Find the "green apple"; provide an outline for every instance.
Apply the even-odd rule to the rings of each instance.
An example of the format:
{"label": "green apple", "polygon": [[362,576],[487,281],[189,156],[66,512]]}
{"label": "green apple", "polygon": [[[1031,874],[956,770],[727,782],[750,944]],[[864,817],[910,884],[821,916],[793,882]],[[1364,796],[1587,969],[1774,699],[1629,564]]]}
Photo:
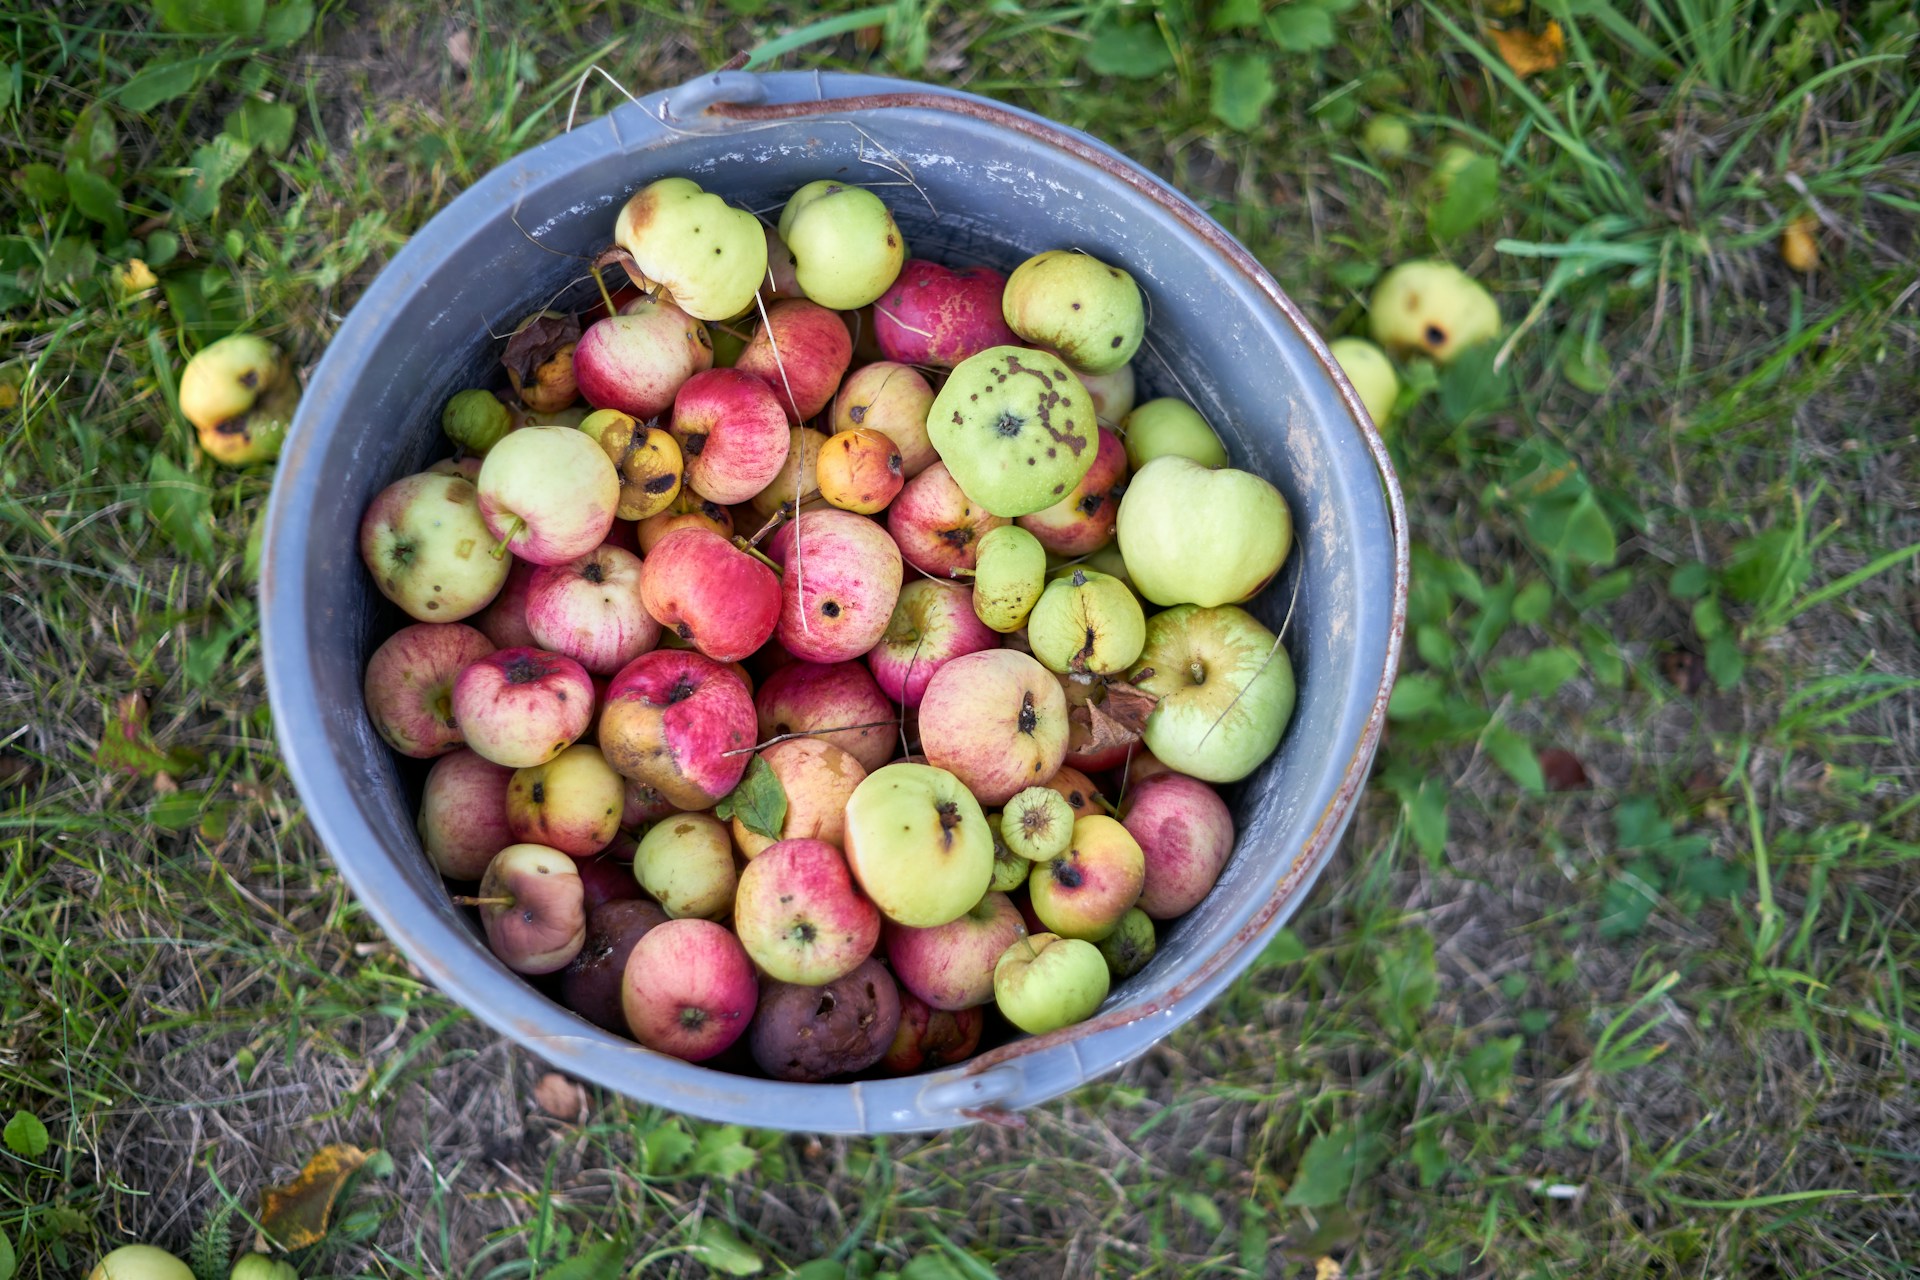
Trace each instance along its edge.
{"label": "green apple", "polygon": [[1348,378],[1376,426],[1383,427],[1389,419],[1400,390],[1400,381],[1391,361],[1379,347],[1363,339],[1344,336],[1330,343],[1330,351]]}
{"label": "green apple", "polygon": [[733,207],[688,179],[676,177],[653,182],[630,198],[617,216],[614,241],[634,257],[634,265],[646,283],[663,285],[681,310],[699,320],[718,321],[737,316],[750,308],[767,272],[767,241],[759,221],[747,211]]}
{"label": "green apple", "polygon": [[945,924],[967,913],[988,890],[993,876],[994,842],[983,809],[970,791],[951,772],[924,764],[898,763],[881,767],[861,781],[845,805],[845,850],[848,864],[861,887],[888,920],[911,927],[927,928]]}
{"label": "green apple", "polygon": [[498,398],[487,390],[471,389],[455,393],[443,410],[442,424],[445,434],[457,444],[475,454],[483,455],[512,428],[512,414]]}
{"label": "green apple", "polygon": [[1209,468],[1187,458],[1167,456],[1152,460],[1135,474],[1121,503],[1116,529],[1118,543],[1134,589],[1145,599],[1160,605],[1191,604],[1210,606],[1243,601],[1257,593],[1280,568],[1292,544],[1292,520],[1286,501],[1274,486],[1258,475],[1229,468]]}
{"label": "green apple", "polygon": [[297,378],[283,354],[273,344],[253,335],[237,334],[215,341],[190,359],[177,386],[181,413],[196,427],[202,449],[222,465],[237,466],[276,459],[301,393]]}
{"label": "green apple", "polygon": [[168,1252],[150,1245],[136,1244],[119,1247],[101,1257],[88,1276],[88,1280],[194,1280],[194,1273],[186,1264]]}
{"label": "green apple", "polygon": [[1146,620],[1141,604],[1130,588],[1117,578],[1077,566],[1048,583],[1028,622],[1028,639],[1035,657],[1055,674],[1098,675],[1122,671],[1132,665],[1144,642]]}
{"label": "green apple", "polygon": [[1113,978],[1122,980],[1140,972],[1152,958],[1157,948],[1157,939],[1153,920],[1141,909],[1134,907],[1126,912],[1113,932],[1096,944],[1106,960]]}
{"label": "green apple", "polygon": [[1145,305],[1131,274],[1087,254],[1066,250],[1049,250],[1026,260],[1008,278],[1003,295],[1003,315],[1009,328],[1026,341],[1055,350],[1075,369],[1090,375],[1109,374],[1129,362],[1142,343],[1145,326]]}
{"label": "green apple", "polygon": [[670,918],[722,919],[733,906],[738,883],[728,827],[709,813],[673,813],[652,826],[638,843],[631,868],[640,887],[660,904]]}
{"label": "green apple", "polygon": [[1096,414],[1085,386],[1057,356],[1021,347],[999,345],[965,359],[952,371],[928,412],[927,429],[931,442],[964,495],[993,515],[1011,518],[1041,511],[1060,501],[1094,465],[1098,446]]}
{"label": "green apple", "polygon": [[1107,962],[1092,942],[1062,938],[1050,933],[1037,933],[1012,943],[995,963],[993,987],[996,1005],[1004,1017],[1021,1029],[1037,1036],[1084,1020],[1092,1015],[1109,993],[1110,979]]}
{"label": "green apple", "polygon": [[1296,703],[1291,661],[1272,633],[1242,608],[1183,605],[1155,615],[1148,623],[1145,647],[1129,681],[1159,700],[1144,726],[1143,740],[1156,759],[1173,770],[1213,783],[1234,782],[1249,775],[1275,751]]}
{"label": "green apple", "polygon": [[1025,789],[1007,801],[998,829],[1004,842],[1013,852],[1030,861],[1045,862],[1066,852],[1073,840],[1074,811],[1064,796],[1049,787],[1039,786]]}
{"label": "green apple", "polygon": [[1026,883],[1033,863],[1010,849],[1002,834],[1002,814],[988,814],[987,820],[994,839],[994,867],[989,891],[995,893],[1010,893]]}
{"label": "green apple", "polygon": [[231,1269],[228,1280],[300,1280],[297,1270],[289,1263],[262,1253],[250,1253],[241,1257]]}
{"label": "green apple", "polygon": [[892,286],[907,258],[906,242],[885,204],[868,189],[837,181],[821,180],[805,185],[790,198],[781,215],[777,231],[791,253],[795,280],[807,299],[834,310],[851,311],[873,303]]}
{"label": "green apple", "polygon": [[1179,399],[1163,397],[1140,404],[1122,420],[1120,433],[1124,440],[1130,469],[1136,472],[1154,458],[1171,454],[1186,457],[1209,467],[1225,467],[1230,461],[1230,455],[1218,436],[1199,412]]}
{"label": "green apple", "polygon": [[992,630],[1006,635],[1024,627],[1044,588],[1047,559],[1044,548],[1033,534],[1015,524],[994,527],[979,538],[973,583],[972,604],[977,617]]}
{"label": "green apple", "polygon": [[1454,265],[1431,260],[1417,260],[1396,266],[1378,281],[1368,305],[1371,337],[1389,352],[1397,354],[1424,353],[1440,365],[1448,364],[1465,350],[1498,336],[1502,325],[1497,303],[1484,287]]}

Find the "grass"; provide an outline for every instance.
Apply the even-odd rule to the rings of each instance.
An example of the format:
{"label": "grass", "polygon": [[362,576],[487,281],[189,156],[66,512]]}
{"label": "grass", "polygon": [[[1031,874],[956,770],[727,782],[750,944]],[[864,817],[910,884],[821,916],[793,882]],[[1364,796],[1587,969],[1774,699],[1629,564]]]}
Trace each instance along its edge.
{"label": "grass", "polygon": [[[1913,1275],[1920,1199],[1920,911],[1920,513],[1914,430],[1920,99],[1906,6],[1712,0],[1568,7],[1292,0],[1284,5],[883,6],[856,32],[850,9],[545,0],[326,4],[276,46],[175,34],[143,7],[85,3],[10,15],[0,37],[0,122],[14,171],[0,238],[0,1018],[0,1275],[75,1276],[108,1246],[147,1239],[208,1262],[250,1239],[260,1194],[330,1141],[381,1151],[297,1262],[306,1276],[881,1275],[1309,1275],[1323,1258],[1352,1275]],[[819,23],[775,62],[917,75],[995,95],[1103,136],[1201,198],[1332,334],[1364,330],[1365,291],[1384,263],[1439,251],[1490,282],[1510,322],[1502,359],[1410,374],[1394,439],[1419,544],[1407,666],[1375,788],[1309,907],[1211,1011],[1131,1067],[1007,1128],[884,1141],[825,1140],[707,1126],[595,1094],[578,1122],[546,1115],[531,1098],[542,1068],[437,996],[371,926],[311,837],[275,751],[261,686],[247,542],[271,475],[213,471],[171,405],[184,354],[243,323],[313,362],[378,264],[459,188],[561,126],[579,78],[596,63],[640,93]],[[1540,30],[1551,12],[1565,25],[1567,64],[1523,79],[1494,52],[1490,23]],[[1823,269],[1789,272],[1774,242],[1800,216],[1817,224]],[[1371,147],[1369,125],[1391,114],[1412,127],[1405,155]],[[619,93],[594,76],[580,110],[606,111]],[[136,256],[158,283],[121,287]]]}

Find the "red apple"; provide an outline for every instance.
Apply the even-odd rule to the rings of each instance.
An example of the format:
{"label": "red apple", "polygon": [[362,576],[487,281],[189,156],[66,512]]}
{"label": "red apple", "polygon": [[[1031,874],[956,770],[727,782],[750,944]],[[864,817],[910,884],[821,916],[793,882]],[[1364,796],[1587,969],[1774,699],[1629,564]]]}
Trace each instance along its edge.
{"label": "red apple", "polygon": [[454,682],[452,708],[470,747],[494,763],[519,768],[546,763],[582,736],[594,713],[594,692],[588,672],[574,659],[533,648],[498,650],[467,666]]}
{"label": "red apple", "polygon": [[976,565],[978,540],[988,531],[1011,522],[988,512],[968,499],[943,463],[935,463],[909,480],[887,509],[887,529],[906,561],[931,576],[948,579],[956,569],[972,570]]}
{"label": "red apple", "polygon": [[670,430],[681,448],[685,462],[687,486],[701,496],[723,505],[746,502],[774,480],[786,458],[789,442],[786,414],[766,382],[735,369],[714,369],[694,375],[680,389],[674,400]]}
{"label": "red apple", "polygon": [[749,863],[740,878],[733,913],[735,930],[749,955],[764,973],[779,981],[815,986],[831,982],[854,969],[871,954],[879,936],[881,920],[877,907],[855,885],[840,850],[821,840],[789,839],[771,845]]}
{"label": "red apple", "polygon": [[492,859],[482,877],[479,888],[481,920],[491,950],[513,971],[534,976],[559,971],[574,959],[584,943],[586,923],[582,885],[572,859],[559,851],[537,844],[525,843],[508,845]]}
{"label": "red apple", "polygon": [[783,666],[766,677],[755,697],[760,741],[798,732],[813,735],[850,753],[868,773],[890,761],[899,744],[898,711],[887,699],[864,664],[852,661],[824,665],[802,661]]}
{"label": "red apple", "polygon": [[[669,918],[656,904],[640,899],[616,899],[588,907],[586,934],[580,951],[559,976],[561,1002],[597,1026],[624,1036],[630,1035],[622,1003],[625,965],[634,947],[646,932]],[[586,868],[594,864],[582,864],[583,879]]]}
{"label": "red apple", "polygon": [[664,795],[651,785],[626,778],[624,789],[624,798],[621,826],[627,828],[638,828],[677,811]]}
{"label": "red apple", "polygon": [[1123,824],[1143,850],[1145,879],[1138,906],[1152,919],[1174,919],[1195,907],[1211,890],[1232,853],[1235,833],[1231,812],[1218,794],[1204,782],[1169,770],[1140,781],[1129,791]]}
{"label": "red apple", "polygon": [[1000,635],[980,621],[973,609],[971,588],[961,584],[917,577],[902,588],[884,634],[866,656],[878,684],[887,697],[908,707],[918,706],[931,679],[941,666],[957,657],[999,647]]}
{"label": "red apple", "polygon": [[1132,364],[1128,363],[1106,374],[1091,374],[1075,369],[1076,376],[1086,389],[1093,403],[1097,423],[1113,428],[1121,424],[1134,407],[1136,394],[1136,379]]}
{"label": "red apple", "polygon": [[424,784],[417,828],[425,852],[443,877],[461,881],[478,881],[495,854],[516,841],[506,821],[506,795],[514,770],[491,762],[466,748],[436,759]]}
{"label": "red apple", "polygon": [[644,894],[633,874],[629,861],[618,858],[613,854],[619,840],[616,836],[616,842],[603,854],[583,860],[576,859],[576,869],[582,881],[584,902],[589,918],[590,929],[593,914],[598,907],[609,902],[640,900]]}
{"label": "red apple", "polygon": [[527,622],[526,605],[533,576],[539,567],[516,557],[509,557],[511,564],[503,586],[490,604],[474,618],[473,624],[489,638],[496,648],[539,647]]}
{"label": "red apple", "polygon": [[1144,856],[1141,847],[1119,822],[1102,814],[1079,819],[1074,825],[1072,844],[1066,853],[1049,861],[1035,864],[1028,887],[1035,915],[1056,935],[1096,942],[1112,933],[1129,908],[1138,901],[1144,884]]}
{"label": "red apple", "polygon": [[680,919],[656,925],[639,938],[628,957],[622,988],[622,1005],[629,1031],[644,1046],[694,1063],[721,1053],[744,1033],[757,1006],[758,986],[750,958],[736,937],[723,926],[703,919]]}
{"label": "red apple", "polygon": [[1125,446],[1113,432],[1102,426],[1099,430],[1096,457],[1088,471],[1060,502],[1040,511],[1018,517],[1015,523],[1032,533],[1049,552],[1070,558],[1088,555],[1112,540],[1121,496],[1129,474]]}
{"label": "red apple", "polygon": [[1029,932],[1018,909],[1006,893],[988,892],[969,912],[946,924],[928,928],[911,928],[890,923],[886,930],[887,955],[895,976],[904,989],[936,1010],[957,1010],[980,1006],[992,1000],[994,965],[1006,948]]}
{"label": "red apple", "polygon": [[905,364],[883,361],[866,365],[848,375],[834,401],[830,420],[832,431],[838,433],[860,428],[876,430],[892,439],[901,456],[903,475],[909,480],[939,460],[927,432],[926,419],[935,394],[923,375]]}
{"label": "red apple", "polygon": [[950,660],[935,673],[918,708],[921,747],[931,764],[955,774],[984,805],[998,806],[1025,787],[1045,782],[1061,768],[1068,733],[1066,701],[1057,681],[1033,657],[999,648]]}
{"label": "red apple", "polygon": [[764,322],[735,361],[734,368],[761,378],[772,390],[791,422],[797,425],[818,415],[832,399],[851,360],[853,342],[839,315],[825,307],[799,297],[771,303]]}
{"label": "red apple", "polygon": [[623,779],[608,765],[598,748],[584,743],[572,745],[549,762],[516,770],[507,795],[507,821],[517,840],[547,845],[577,858],[591,857],[607,847],[617,833],[624,800]]}
{"label": "red apple", "polygon": [[792,548],[785,566],[778,634],[783,645],[797,657],[828,664],[857,657],[873,647],[885,630],[901,589],[903,571],[898,548],[877,523],[849,512],[827,509],[802,512],[793,523]]}
{"label": "red apple", "polygon": [[462,669],[493,651],[492,641],[475,628],[458,623],[418,623],[401,628],[379,646],[368,661],[364,682],[366,710],[380,736],[397,752],[415,758],[431,758],[457,749],[465,739],[452,709],[452,687]]}
{"label": "red apple", "polygon": [[582,335],[573,353],[573,370],[580,394],[596,408],[613,408],[642,421],[660,416],[672,406],[676,391],[693,375],[713,367],[713,353],[707,328],[663,296],[640,296],[624,306],[618,316],[596,321]]}
{"label": "red apple", "polygon": [[642,603],[643,583],[642,561],[636,554],[605,545],[565,563],[538,569],[528,590],[526,613],[528,626],[540,647],[575,658],[593,675],[611,675],[658,643],[661,629]]}
{"label": "red apple", "polygon": [[972,1056],[978,1048],[985,1020],[980,1007],[956,1011],[934,1010],[904,989],[900,993],[901,1018],[894,1040],[880,1064],[889,1075],[905,1075],[956,1064]]}
{"label": "red apple", "polygon": [[646,611],[664,627],[711,658],[724,663],[736,662],[756,652],[771,636],[779,620],[781,591],[779,580],[765,564],[707,528],[689,527],[675,530],[656,543],[645,564],[641,593]]}
{"label": "red apple", "polygon": [[662,649],[641,656],[615,676],[601,720],[600,745],[609,763],[623,776],[651,786],[678,808],[690,811],[708,809],[738,783],[750,760],[756,724],[752,699],[742,678],[730,668],[695,652]]}
{"label": "red apple", "polygon": [[876,341],[890,361],[948,369],[991,346],[1019,345],[1021,340],[1006,326],[1001,305],[1006,278],[989,267],[975,266],[954,270],[917,258],[906,262],[892,287],[874,304]]}

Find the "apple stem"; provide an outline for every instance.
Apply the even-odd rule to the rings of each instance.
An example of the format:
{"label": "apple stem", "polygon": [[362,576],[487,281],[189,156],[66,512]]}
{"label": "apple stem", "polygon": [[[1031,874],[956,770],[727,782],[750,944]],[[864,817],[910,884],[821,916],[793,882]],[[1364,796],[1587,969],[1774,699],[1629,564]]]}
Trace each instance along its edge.
{"label": "apple stem", "polygon": [[481,907],[492,906],[511,907],[515,905],[516,899],[511,896],[501,896],[481,897],[462,895],[453,895],[451,899],[456,905]]}
{"label": "apple stem", "polygon": [[742,545],[747,548],[757,547],[760,542],[789,518],[789,514],[784,506],[778,510],[749,538]]}
{"label": "apple stem", "polygon": [[1189,674],[1194,683],[1200,684],[1205,682],[1206,673],[1204,665],[1200,661],[1196,660],[1190,663]]}
{"label": "apple stem", "polygon": [[514,516],[508,525],[505,533],[490,551],[491,557],[498,561],[506,554],[513,538],[519,534],[526,526],[522,517]]}
{"label": "apple stem", "polygon": [[599,271],[598,264],[588,267],[602,298],[609,318],[616,316],[618,311]]}
{"label": "apple stem", "polygon": [[778,576],[784,576],[782,567],[765,554],[757,549],[750,541],[736,537],[734,541],[738,548],[750,556],[764,563]]}
{"label": "apple stem", "polygon": [[950,577],[957,578],[965,577],[970,578],[975,577],[977,572],[975,569],[957,566],[949,570]]}
{"label": "apple stem", "polygon": [[898,719],[841,726],[824,727],[818,729],[785,733],[747,747],[733,749],[720,753],[724,757],[752,754],[771,746],[789,740],[822,736],[834,733],[875,728],[893,728],[899,724]]}

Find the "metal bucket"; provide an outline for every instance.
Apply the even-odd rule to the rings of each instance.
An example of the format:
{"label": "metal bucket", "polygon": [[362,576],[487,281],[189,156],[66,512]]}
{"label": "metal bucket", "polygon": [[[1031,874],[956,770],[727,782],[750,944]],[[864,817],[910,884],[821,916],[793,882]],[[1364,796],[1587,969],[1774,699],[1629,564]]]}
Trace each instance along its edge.
{"label": "metal bucket", "polygon": [[[498,167],[420,230],[361,297],[313,374],[278,469],[266,526],[262,588],[266,674],[279,740],[313,827],[368,910],[432,983],[490,1025],[563,1071],[647,1102],[709,1119],[814,1132],[872,1133],[939,1129],[1049,1100],[1129,1061],[1207,1006],[1298,907],[1344,831],[1369,770],[1399,660],[1409,550],[1400,493],[1382,442],[1315,331],[1249,254],[1191,203],[1103,144],[1025,112],[932,86],[853,75],[716,73],[617,110]],[[891,206],[915,256],[1010,269],[1033,251],[1074,246],[1126,266],[1150,300],[1149,344],[1134,361],[1143,392],[1188,398],[1221,430],[1236,463],[1276,482],[1294,511],[1298,549],[1254,611],[1284,635],[1298,678],[1298,706],[1278,753],[1229,795],[1238,829],[1238,849],[1206,902],[1165,932],[1153,964],[1116,988],[1094,1020],[1042,1037],[1013,1039],[956,1068],[900,1079],[804,1086],[728,1074],[655,1054],[582,1020],[497,962],[420,850],[413,822],[420,778],[389,753],[362,710],[362,670],[371,648],[400,621],[358,561],[356,532],[363,509],[383,486],[446,453],[438,409],[455,390],[493,383],[501,331],[555,298],[583,307],[594,295],[583,261],[609,241],[615,210],[640,185],[676,173],[764,214],[805,182],[824,176],[871,185]]]}

